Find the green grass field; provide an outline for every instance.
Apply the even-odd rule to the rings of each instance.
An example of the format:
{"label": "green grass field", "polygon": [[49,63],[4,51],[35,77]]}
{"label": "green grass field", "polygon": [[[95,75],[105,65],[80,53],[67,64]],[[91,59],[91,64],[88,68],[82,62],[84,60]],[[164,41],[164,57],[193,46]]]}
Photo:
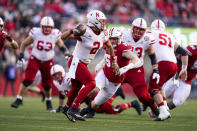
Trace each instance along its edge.
{"label": "green grass field", "polygon": [[[16,98],[4,98],[0,97],[0,131],[197,131],[197,100],[188,100],[185,104],[171,112],[172,118],[168,120],[162,122],[158,122],[152,121],[152,119],[147,115],[147,111],[143,112],[142,116],[138,116],[136,112],[131,108],[117,115],[97,114],[94,119],[89,119],[86,121],[78,121],[75,123],[68,121],[63,114],[56,114],[46,111],[44,103],[41,103],[39,98],[25,98],[23,103],[24,105],[18,109],[14,109],[9,106],[14,100]],[[131,101],[130,99],[124,100],[116,99],[114,103],[115,104]],[[57,98],[53,98],[53,106],[56,107],[58,102]]]}

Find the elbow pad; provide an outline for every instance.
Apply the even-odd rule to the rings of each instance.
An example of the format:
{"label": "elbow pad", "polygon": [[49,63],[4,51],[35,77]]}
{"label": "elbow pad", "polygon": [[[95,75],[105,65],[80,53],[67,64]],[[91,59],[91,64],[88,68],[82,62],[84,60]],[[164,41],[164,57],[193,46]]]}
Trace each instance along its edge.
{"label": "elbow pad", "polygon": [[178,46],[177,50],[176,48],[176,53],[181,54],[183,56],[187,56],[188,55],[186,50],[180,46]]}

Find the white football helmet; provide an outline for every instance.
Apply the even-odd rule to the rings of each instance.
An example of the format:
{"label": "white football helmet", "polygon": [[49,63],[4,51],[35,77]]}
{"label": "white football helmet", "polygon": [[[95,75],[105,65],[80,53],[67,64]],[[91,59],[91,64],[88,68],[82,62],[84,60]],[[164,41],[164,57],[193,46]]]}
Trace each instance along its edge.
{"label": "white football helmet", "polygon": [[132,25],[132,32],[134,39],[140,39],[143,35],[145,32],[147,28],[147,24],[145,20],[142,18],[138,18],[133,21],[131,27]]}
{"label": "white football helmet", "polygon": [[151,24],[151,30],[156,30],[165,31],[165,25],[163,21],[159,19],[154,20]]}
{"label": "white football helmet", "polygon": [[111,40],[111,42],[113,46],[114,47],[115,47],[121,43],[122,39],[122,31],[118,28],[114,27],[110,29],[109,30],[109,38],[118,38],[118,41],[116,42],[112,42]]}
{"label": "white football helmet", "polygon": [[88,21],[87,25],[91,27],[94,26],[101,30],[102,32],[104,29],[104,24],[105,26],[104,20],[106,20],[106,17],[104,13],[98,10],[94,10],[90,11],[87,15],[87,19]]}
{"label": "white football helmet", "polygon": [[139,18],[135,19],[132,23],[132,27],[136,27],[146,29],[147,28],[147,24],[145,20],[142,18]]}
{"label": "white football helmet", "polygon": [[4,22],[2,18],[0,16],[0,25],[4,25]]}
{"label": "white football helmet", "polygon": [[42,18],[40,24],[42,26],[47,26],[54,27],[54,22],[52,18],[53,17],[46,16]]}
{"label": "white football helmet", "polygon": [[61,65],[57,64],[55,66],[54,64],[51,68],[50,72],[51,76],[55,74],[55,73],[62,72],[62,76],[65,76],[65,70],[64,69]]}

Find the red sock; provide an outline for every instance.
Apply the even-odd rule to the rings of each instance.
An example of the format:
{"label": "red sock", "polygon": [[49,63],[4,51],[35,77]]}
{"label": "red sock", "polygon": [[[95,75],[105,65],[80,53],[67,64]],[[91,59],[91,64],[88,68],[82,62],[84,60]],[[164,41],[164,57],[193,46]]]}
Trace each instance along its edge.
{"label": "red sock", "polygon": [[166,97],[163,97],[163,100],[166,101]]}
{"label": "red sock", "polygon": [[162,103],[158,104],[158,108],[159,107],[164,105],[164,102],[160,102]]}
{"label": "red sock", "polygon": [[87,96],[95,87],[95,81],[92,81],[88,83],[87,82],[86,86],[81,89],[78,95],[74,101],[72,105],[72,107],[77,108],[79,108],[80,105]]}

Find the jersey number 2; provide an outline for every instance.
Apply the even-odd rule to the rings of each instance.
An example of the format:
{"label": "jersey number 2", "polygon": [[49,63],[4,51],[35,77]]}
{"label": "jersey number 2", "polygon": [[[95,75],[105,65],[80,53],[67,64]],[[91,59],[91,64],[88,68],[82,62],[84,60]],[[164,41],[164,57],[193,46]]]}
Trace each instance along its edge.
{"label": "jersey number 2", "polygon": [[100,47],[100,42],[94,42],[93,44],[95,48],[92,48],[90,52],[90,54],[96,54],[97,51]]}

